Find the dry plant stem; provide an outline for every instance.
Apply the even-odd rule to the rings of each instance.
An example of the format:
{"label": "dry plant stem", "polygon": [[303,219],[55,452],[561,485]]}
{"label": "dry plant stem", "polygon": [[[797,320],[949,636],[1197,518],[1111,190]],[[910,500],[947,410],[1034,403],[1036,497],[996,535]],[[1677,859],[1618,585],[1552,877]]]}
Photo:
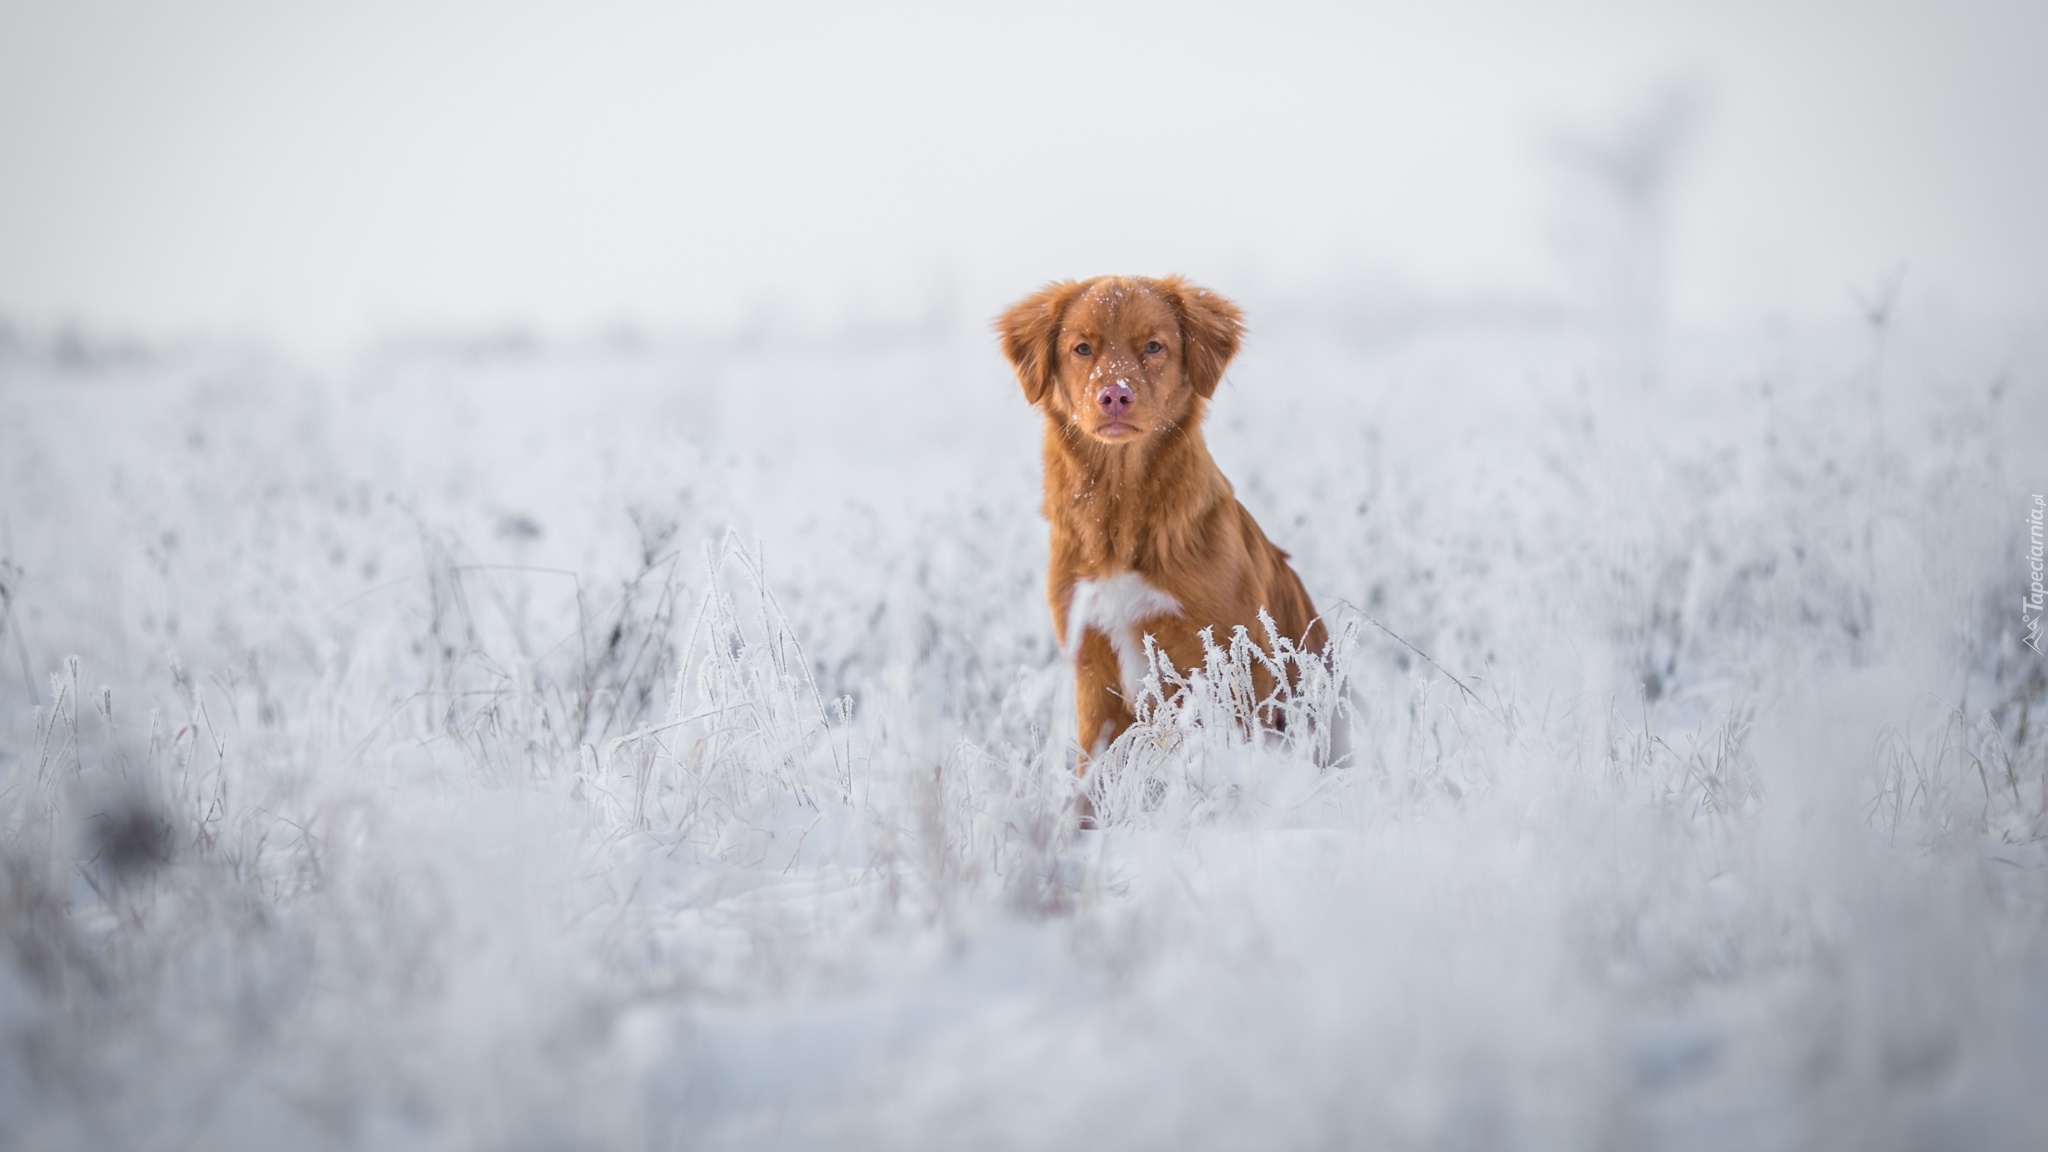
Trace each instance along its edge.
{"label": "dry plant stem", "polygon": [[1476,704],[1484,705],[1472,690],[1433,658],[1379,621],[1348,602],[1340,599],[1339,603],[1408,649],[1445,676],[1469,698]]}

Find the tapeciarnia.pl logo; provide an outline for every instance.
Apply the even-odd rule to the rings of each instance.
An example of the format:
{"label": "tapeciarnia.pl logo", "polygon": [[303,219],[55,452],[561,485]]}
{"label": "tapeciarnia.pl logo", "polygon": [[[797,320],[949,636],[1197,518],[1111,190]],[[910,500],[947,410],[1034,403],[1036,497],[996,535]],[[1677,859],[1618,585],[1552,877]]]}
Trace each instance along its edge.
{"label": "tapeciarnia.pl logo", "polygon": [[2024,629],[2023,642],[2039,654],[2043,652],[2043,629],[2044,609],[2048,609],[2048,590],[2044,590],[2044,509],[2044,496],[2034,493],[2029,514],[2029,549],[2027,553],[2031,580],[2027,596],[2023,600],[2022,618]]}

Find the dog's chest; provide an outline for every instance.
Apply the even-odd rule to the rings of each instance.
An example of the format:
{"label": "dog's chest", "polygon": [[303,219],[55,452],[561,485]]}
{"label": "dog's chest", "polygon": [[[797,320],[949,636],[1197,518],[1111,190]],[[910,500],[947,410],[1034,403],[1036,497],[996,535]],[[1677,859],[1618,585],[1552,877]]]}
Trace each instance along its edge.
{"label": "dog's chest", "polygon": [[1175,597],[1151,584],[1135,572],[1123,571],[1096,578],[1076,581],[1070,602],[1065,647],[1070,659],[1078,656],[1083,630],[1092,629],[1104,635],[1118,658],[1121,685],[1126,702],[1135,701],[1148,667],[1143,642],[1144,622],[1163,615],[1178,615],[1183,607]]}

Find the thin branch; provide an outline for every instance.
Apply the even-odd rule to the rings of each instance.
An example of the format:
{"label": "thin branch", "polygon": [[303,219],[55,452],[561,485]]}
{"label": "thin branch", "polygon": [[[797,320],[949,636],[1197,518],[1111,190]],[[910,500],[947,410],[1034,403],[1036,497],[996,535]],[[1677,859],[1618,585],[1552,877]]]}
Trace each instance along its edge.
{"label": "thin branch", "polygon": [[1448,679],[1476,704],[1484,707],[1483,701],[1462,681],[1425,652],[1364,611],[1347,601],[1339,600],[1337,602],[1380,630],[1418,656]]}

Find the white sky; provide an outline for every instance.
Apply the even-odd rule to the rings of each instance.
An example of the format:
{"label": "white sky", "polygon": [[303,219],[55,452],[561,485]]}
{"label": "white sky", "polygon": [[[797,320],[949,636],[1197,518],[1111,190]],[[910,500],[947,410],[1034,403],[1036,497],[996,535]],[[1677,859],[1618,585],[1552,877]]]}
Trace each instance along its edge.
{"label": "white sky", "polygon": [[164,335],[192,329],[331,343],[398,326],[522,323],[570,333],[612,322],[728,324],[773,305],[815,319],[912,317],[947,283],[976,318],[1049,277],[1182,270],[1224,287],[1367,276],[1435,296],[1559,294],[1566,281],[1546,229],[1558,197],[1544,143],[1562,129],[1599,131],[1675,80],[1704,92],[1706,112],[1671,202],[1673,303],[1681,320],[1843,316],[1847,288],[1906,262],[1909,303],[1947,316],[2039,320],[2048,304],[2048,3],[1703,3],[1189,4],[422,4],[0,0],[0,312],[35,325],[70,319]]}

